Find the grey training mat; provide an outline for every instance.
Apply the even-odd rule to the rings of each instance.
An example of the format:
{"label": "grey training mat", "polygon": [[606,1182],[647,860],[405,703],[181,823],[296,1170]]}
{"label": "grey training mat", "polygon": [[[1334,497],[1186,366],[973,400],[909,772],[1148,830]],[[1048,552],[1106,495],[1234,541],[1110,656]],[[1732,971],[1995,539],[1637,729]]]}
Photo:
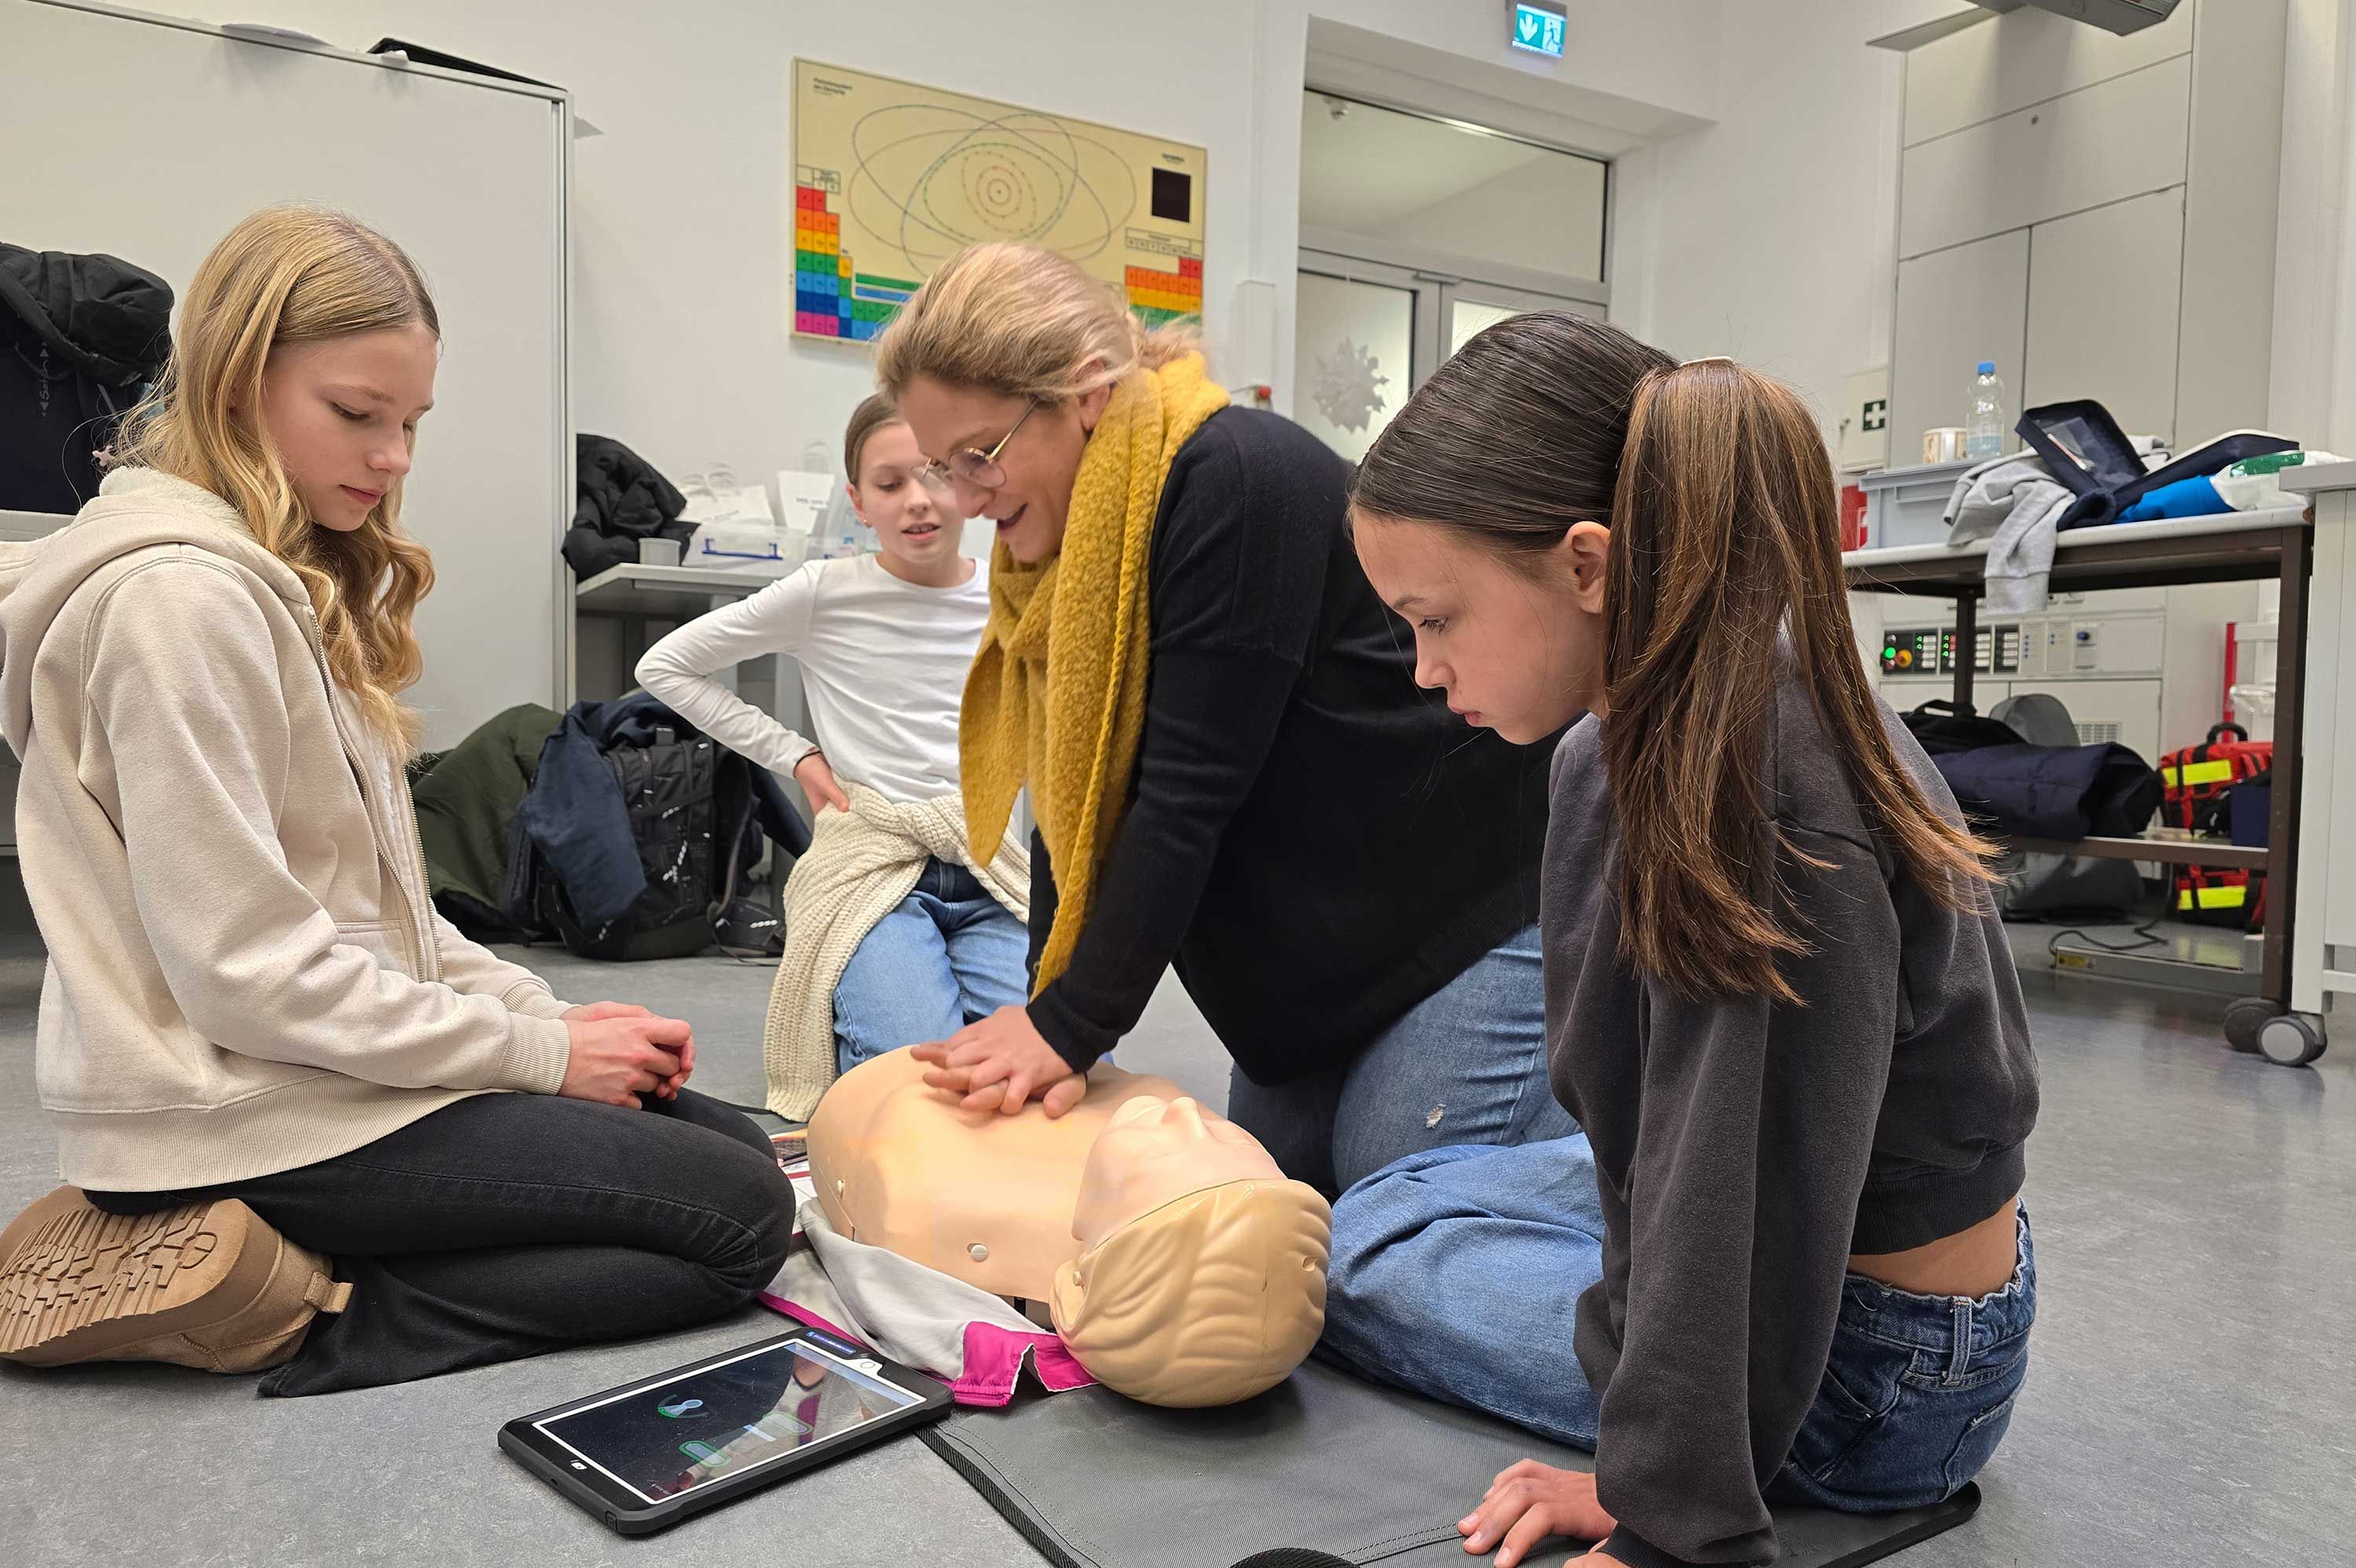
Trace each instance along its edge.
{"label": "grey training mat", "polygon": [[[1005,1410],[963,1409],[922,1436],[1059,1568],[1226,1568],[1269,1552],[1267,1568],[1323,1561],[1399,1568],[1463,1567],[1469,1559],[1454,1529],[1499,1471],[1526,1456],[1564,1468],[1592,1469],[1591,1456],[1546,1442],[1494,1419],[1382,1387],[1312,1360],[1281,1386],[1242,1405],[1194,1412],[1141,1406],[1098,1387],[1021,1399]],[[1777,1527],[1788,1568],[1857,1568],[1964,1522],[1978,1507],[1977,1488],[1969,1486],[1944,1506],[1865,1518],[1811,1509],[1776,1509]],[[1573,1549],[1559,1543],[1526,1562],[1560,1564]]]}

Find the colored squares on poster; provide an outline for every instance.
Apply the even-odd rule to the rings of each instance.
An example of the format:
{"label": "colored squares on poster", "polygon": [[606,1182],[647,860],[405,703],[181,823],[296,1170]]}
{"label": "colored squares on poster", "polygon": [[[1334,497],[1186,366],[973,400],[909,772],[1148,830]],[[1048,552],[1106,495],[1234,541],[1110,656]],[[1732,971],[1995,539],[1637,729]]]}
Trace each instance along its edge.
{"label": "colored squares on poster", "polygon": [[1176,318],[1200,316],[1203,307],[1202,263],[1197,258],[1182,258],[1174,273],[1131,266],[1125,269],[1125,297],[1129,307],[1151,327]]}
{"label": "colored squares on poster", "polygon": [[814,186],[797,185],[795,216],[795,328],[801,333],[861,341],[872,340],[918,284],[911,281],[859,273],[841,246],[841,217],[830,208],[829,191]]}

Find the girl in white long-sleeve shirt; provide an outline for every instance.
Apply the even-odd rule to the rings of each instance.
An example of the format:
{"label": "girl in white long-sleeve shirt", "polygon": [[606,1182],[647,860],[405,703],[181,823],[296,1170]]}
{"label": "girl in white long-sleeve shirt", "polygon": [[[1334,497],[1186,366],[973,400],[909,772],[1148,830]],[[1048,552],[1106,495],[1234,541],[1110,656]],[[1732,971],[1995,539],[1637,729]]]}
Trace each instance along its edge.
{"label": "girl in white long-sleeve shirt", "polygon": [[[817,812],[850,809],[846,785],[863,785],[892,805],[910,805],[958,795],[959,699],[990,607],[986,573],[959,551],[960,519],[946,517],[913,474],[921,460],[907,427],[885,399],[871,397],[854,412],[844,439],[852,507],[877,536],[882,554],[810,562],[757,593],[680,628],[649,649],[636,670],[640,684],[709,736],[762,765],[797,779]],[[969,1021],[1023,1000],[1027,935],[1023,920],[994,899],[969,867],[928,857],[915,890],[860,940],[832,993],[839,1068],[904,1045],[944,1039]],[[725,689],[712,673],[769,653],[792,656],[800,666],[815,740],[805,737]]]}

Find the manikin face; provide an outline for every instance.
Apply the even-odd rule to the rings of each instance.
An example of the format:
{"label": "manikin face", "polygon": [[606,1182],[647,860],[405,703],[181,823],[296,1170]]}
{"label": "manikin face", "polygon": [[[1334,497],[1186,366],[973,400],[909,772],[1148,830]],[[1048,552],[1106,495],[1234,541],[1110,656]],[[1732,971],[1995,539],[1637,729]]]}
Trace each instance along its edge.
{"label": "manikin face", "polygon": [[1473,726],[1490,729],[1517,745],[1542,741],[1586,711],[1601,709],[1604,571],[1609,531],[1591,522],[1578,523],[1556,547],[1511,562],[1442,527],[1355,513],[1352,530],[1361,563],[1375,592],[1414,629],[1417,684],[1444,693],[1449,708]]}
{"label": "manikin face", "polygon": [[1272,1157],[1246,1130],[1205,1111],[1191,1096],[1172,1100],[1141,1095],[1119,1107],[1092,1147],[1083,1175],[1072,1230],[1083,1251],[1092,1249],[1131,1221],[1191,1193],[1238,1180],[1284,1179]]}
{"label": "manikin face", "polygon": [[432,406],[439,343],[423,325],[412,325],[277,347],[268,356],[262,381],[262,421],[313,522],[346,534],[360,528],[393,485],[410,471],[418,422]]}

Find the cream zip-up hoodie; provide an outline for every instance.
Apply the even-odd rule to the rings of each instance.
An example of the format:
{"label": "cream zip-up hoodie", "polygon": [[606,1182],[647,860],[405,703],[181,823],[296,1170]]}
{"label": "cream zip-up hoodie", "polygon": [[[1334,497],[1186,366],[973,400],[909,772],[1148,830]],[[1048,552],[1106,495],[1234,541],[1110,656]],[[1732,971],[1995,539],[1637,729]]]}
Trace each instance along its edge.
{"label": "cream zip-up hoodie", "polygon": [[569,1061],[565,1006],[534,976],[469,942],[433,910],[402,771],[336,696],[310,599],[294,573],[260,546],[227,501],[155,470],[118,471],[69,527],[34,545],[0,551],[0,731],[25,763],[16,813],[21,870],[49,955],[37,1023],[37,1091],[58,1130],[63,1179],[99,1190],[179,1189],[290,1169],[350,1151],[461,1098],[488,1091],[556,1092]]}

